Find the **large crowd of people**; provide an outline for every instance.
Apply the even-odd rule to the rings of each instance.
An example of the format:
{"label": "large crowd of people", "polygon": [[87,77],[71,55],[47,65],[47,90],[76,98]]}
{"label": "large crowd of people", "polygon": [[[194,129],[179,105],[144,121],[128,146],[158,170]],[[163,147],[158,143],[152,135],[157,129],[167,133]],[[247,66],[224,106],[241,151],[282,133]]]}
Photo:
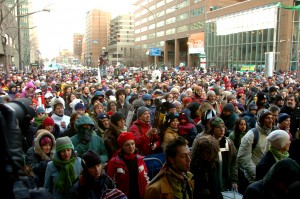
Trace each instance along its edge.
{"label": "large crowd of people", "polygon": [[[293,198],[299,186],[300,178],[300,80],[294,72],[278,72],[266,77],[263,72],[240,72],[185,70],[171,69],[158,73],[150,71],[126,72],[120,76],[102,76],[101,81],[97,80],[97,71],[63,69],[54,71],[46,71],[35,69],[28,73],[13,72],[0,75],[0,103],[6,103],[24,98],[31,99],[30,107],[36,112],[28,128],[24,130],[22,148],[24,153],[25,165],[32,169],[34,181],[37,187],[43,187],[50,192],[53,198],[108,198],[116,192],[119,198],[139,199],[148,198],[178,198],[189,199],[194,198],[221,199],[224,191],[232,191],[244,195],[244,198]],[[146,160],[154,155],[160,156],[163,161],[159,172],[150,175],[151,168]]]}

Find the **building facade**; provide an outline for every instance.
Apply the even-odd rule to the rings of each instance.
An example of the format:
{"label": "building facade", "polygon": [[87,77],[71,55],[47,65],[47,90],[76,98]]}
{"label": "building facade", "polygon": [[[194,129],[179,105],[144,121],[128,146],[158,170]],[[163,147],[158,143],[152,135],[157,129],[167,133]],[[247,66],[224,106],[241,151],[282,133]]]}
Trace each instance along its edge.
{"label": "building facade", "polygon": [[118,16],[111,20],[110,24],[109,43],[108,49],[109,61],[112,65],[117,65],[118,61],[119,62],[124,65],[129,66],[133,66],[134,64],[134,55],[135,57],[134,48],[134,15],[132,14],[124,14],[126,15],[122,15]]}
{"label": "building facade", "polygon": [[80,64],[81,62],[81,57],[83,50],[82,52],[83,45],[83,41],[84,35],[79,33],[74,33],[73,36],[73,45],[74,61],[75,63],[73,64]]}
{"label": "building facade", "polygon": [[[204,0],[139,0],[134,3],[135,7],[135,42],[136,50],[142,66],[150,65],[162,66],[160,65],[173,66],[196,67],[200,65],[203,53],[203,40],[195,40],[195,38],[202,38],[202,36],[197,34],[203,34],[205,30],[205,24],[206,16],[208,11],[216,9],[236,3],[241,2],[241,0],[212,0],[208,1]],[[161,53],[160,56],[151,56],[150,49],[152,48],[159,48]]]}
{"label": "building facade", "polygon": [[100,57],[103,48],[108,49],[108,40],[109,26],[111,18],[111,13],[97,9],[95,9],[88,12],[87,11],[86,19],[85,38],[84,36],[85,42],[84,40],[85,45],[84,58],[84,65],[89,66],[95,67],[98,66],[99,57]]}

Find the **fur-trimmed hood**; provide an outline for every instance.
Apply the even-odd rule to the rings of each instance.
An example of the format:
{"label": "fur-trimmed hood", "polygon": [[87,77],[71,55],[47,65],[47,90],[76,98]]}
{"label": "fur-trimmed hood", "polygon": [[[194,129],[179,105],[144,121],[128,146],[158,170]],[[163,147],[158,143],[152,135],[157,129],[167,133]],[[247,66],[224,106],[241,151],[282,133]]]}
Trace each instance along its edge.
{"label": "fur-trimmed hood", "polygon": [[[34,142],[34,148],[35,154],[39,155],[40,156],[42,160],[48,160],[52,159],[52,157],[55,151],[56,145],[55,136],[54,138],[53,134],[48,131],[44,129],[41,129],[37,131],[37,135]],[[50,151],[50,157],[46,154],[43,151],[40,145],[40,140],[45,136],[49,136],[47,137],[51,138],[53,145],[52,143],[52,147]]]}

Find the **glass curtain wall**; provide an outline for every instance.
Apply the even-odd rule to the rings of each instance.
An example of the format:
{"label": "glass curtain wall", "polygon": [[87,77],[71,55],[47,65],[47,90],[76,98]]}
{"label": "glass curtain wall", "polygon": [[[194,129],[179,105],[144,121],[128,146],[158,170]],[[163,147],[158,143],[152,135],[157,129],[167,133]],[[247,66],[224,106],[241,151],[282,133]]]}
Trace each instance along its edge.
{"label": "glass curtain wall", "polygon": [[[205,50],[207,58],[207,66],[214,70],[218,70],[241,71],[242,67],[247,66],[252,67],[254,70],[259,71],[263,70],[265,66],[265,53],[277,51],[275,46],[277,42],[276,40],[277,34],[277,23],[272,22],[272,19],[267,20],[261,25],[259,19],[251,19],[257,12],[259,17],[260,14],[265,14],[267,8],[263,8],[263,12],[261,8],[257,8],[257,10],[246,11],[246,12],[233,15],[229,17],[225,16],[223,21],[217,21],[221,19],[209,20],[205,26]],[[275,68],[277,63],[277,56],[275,56]],[[277,22],[277,11],[272,18],[276,17]],[[254,20],[248,24],[247,25],[247,20]],[[272,12],[271,10],[266,12]]]}

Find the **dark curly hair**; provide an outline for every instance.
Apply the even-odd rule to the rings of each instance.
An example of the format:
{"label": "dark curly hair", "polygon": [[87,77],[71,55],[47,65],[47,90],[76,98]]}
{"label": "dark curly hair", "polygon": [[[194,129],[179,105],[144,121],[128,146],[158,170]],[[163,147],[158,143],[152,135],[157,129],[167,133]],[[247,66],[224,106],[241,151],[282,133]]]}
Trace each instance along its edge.
{"label": "dark curly hair", "polygon": [[196,140],[193,146],[191,154],[191,172],[197,170],[197,166],[198,168],[204,160],[203,157],[204,154],[208,154],[211,155],[212,159],[212,161],[214,161],[218,160],[218,153],[220,149],[219,142],[219,141],[212,136],[210,135],[204,135],[206,136],[202,136]]}
{"label": "dark curly hair", "polygon": [[240,145],[241,139],[240,139],[242,131],[241,133],[241,130],[239,129],[239,125],[241,121],[245,121],[246,123],[246,131],[247,133],[249,126],[248,128],[247,120],[244,118],[240,118],[242,117],[238,118],[235,122],[233,129],[234,131],[233,130],[234,134],[234,139],[233,141],[236,148],[238,150]]}

